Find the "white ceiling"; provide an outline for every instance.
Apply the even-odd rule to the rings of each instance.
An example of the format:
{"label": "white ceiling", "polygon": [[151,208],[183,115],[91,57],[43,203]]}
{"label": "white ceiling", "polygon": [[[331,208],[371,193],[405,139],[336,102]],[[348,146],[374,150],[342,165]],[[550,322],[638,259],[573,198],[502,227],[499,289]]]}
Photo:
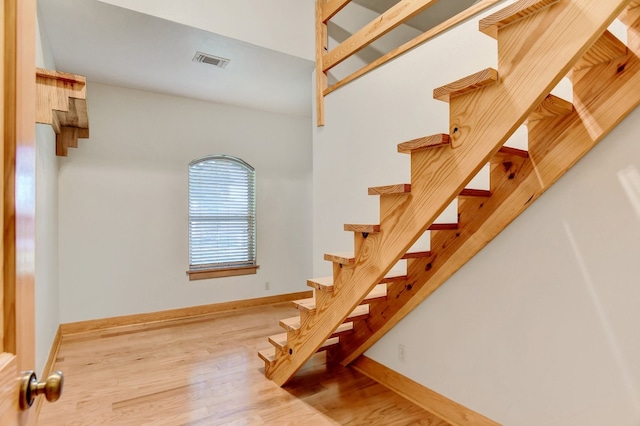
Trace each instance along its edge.
{"label": "white ceiling", "polygon": [[[109,84],[239,106],[302,116],[311,116],[312,94],[312,72],[314,64],[310,61],[195,28],[94,0],[38,0],[39,15],[41,28],[48,38],[57,69],[87,77],[88,81]],[[411,25],[424,31],[477,1],[473,0],[442,0],[411,21]],[[228,58],[232,61],[223,69],[191,61],[197,51]],[[362,5],[381,13],[400,0],[353,0]]]}
{"label": "white ceiling", "polygon": [[[40,25],[48,37],[57,69],[85,76],[91,82],[97,82],[276,112],[305,116],[311,116],[312,71],[314,64],[310,61],[212,33],[93,0],[38,0]],[[224,69],[191,61],[197,50],[232,60]]]}

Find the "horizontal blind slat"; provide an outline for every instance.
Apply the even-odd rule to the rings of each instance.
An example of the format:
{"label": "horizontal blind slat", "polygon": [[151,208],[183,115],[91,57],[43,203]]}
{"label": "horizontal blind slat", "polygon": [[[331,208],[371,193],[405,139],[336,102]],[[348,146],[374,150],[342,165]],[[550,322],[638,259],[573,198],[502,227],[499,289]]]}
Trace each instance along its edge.
{"label": "horizontal blind slat", "polygon": [[190,265],[197,268],[205,266],[214,268],[232,265],[255,265],[256,245],[255,200],[255,177],[253,169],[241,160],[222,156],[213,156],[191,164],[189,168],[189,217]]}

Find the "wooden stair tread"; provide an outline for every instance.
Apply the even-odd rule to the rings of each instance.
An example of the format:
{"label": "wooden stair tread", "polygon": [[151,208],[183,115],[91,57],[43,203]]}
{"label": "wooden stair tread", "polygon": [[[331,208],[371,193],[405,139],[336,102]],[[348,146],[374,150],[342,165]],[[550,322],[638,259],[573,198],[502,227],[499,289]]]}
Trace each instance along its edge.
{"label": "wooden stair tread", "polygon": [[344,224],[344,231],[351,232],[376,233],[380,231],[380,224]]}
{"label": "wooden stair tread", "polygon": [[531,122],[553,117],[556,117],[571,113],[573,110],[573,104],[563,99],[549,93],[545,98],[529,115],[527,121]]}
{"label": "wooden stair tread", "polygon": [[[329,346],[333,344],[331,340],[336,339],[340,336],[349,333],[353,332],[353,323],[351,322],[340,324],[340,325],[334,332],[321,348],[321,350],[323,346]],[[287,332],[269,336],[268,341],[277,349],[281,351],[286,347],[288,341],[287,338]]]}
{"label": "wooden stair tread", "polygon": [[[387,289],[386,284],[377,284],[373,289],[362,301],[361,304],[371,303],[377,301],[386,300],[387,294]],[[311,312],[315,311],[316,307],[316,303],[315,298],[311,298],[298,300],[292,302],[299,310]]]}
{"label": "wooden stair tread", "polygon": [[430,136],[422,137],[398,144],[397,149],[399,153],[412,153],[410,152],[421,150],[438,147],[445,146],[450,144],[450,136],[447,134],[436,134]]}
{"label": "wooden stair tread", "polygon": [[[344,224],[344,230],[350,232],[360,232],[369,234],[374,233],[380,232],[380,224]],[[458,223],[433,223],[427,230],[453,230],[458,229],[459,226]]]}
{"label": "wooden stair tread", "polygon": [[591,47],[577,62],[572,69],[576,71],[603,63],[627,55],[629,48],[610,32],[606,30]]}
{"label": "wooden stair tread", "polygon": [[395,185],[388,185],[384,186],[372,187],[368,188],[368,195],[384,195],[397,194],[410,193],[411,189],[411,184],[397,184]]}
{"label": "wooden stair tread", "polygon": [[[333,280],[333,276],[327,276],[325,277],[315,278],[307,280],[307,285],[316,289],[317,290],[327,292],[332,292],[334,287]],[[407,275],[401,272],[395,271],[391,271],[381,279],[379,283],[382,284],[404,281],[407,279]]]}
{"label": "wooden stair tread", "polygon": [[389,185],[385,186],[371,187],[368,190],[368,195],[383,195],[402,194],[411,193],[411,184],[406,183],[404,184]]}
{"label": "wooden stair tread", "polygon": [[491,67],[443,86],[437,88],[433,90],[433,98],[439,100],[449,102],[452,97],[459,96],[463,94],[487,85],[497,82],[498,78],[498,71],[492,68]]}
{"label": "wooden stair tread", "polygon": [[484,33],[496,39],[498,34],[498,30],[532,14],[537,12],[553,4],[558,2],[558,0],[522,0],[508,6],[503,9],[480,20],[479,25],[479,30]]}
{"label": "wooden stair tread", "polygon": [[515,157],[518,158],[526,158],[530,157],[528,151],[510,147],[502,146],[498,151],[490,160],[491,163],[501,163],[507,161],[509,161]]}
{"label": "wooden stair tread", "polygon": [[[365,304],[356,307],[347,317],[343,322],[344,323],[356,321],[361,320],[368,318],[369,314],[369,305]],[[280,320],[279,323],[281,327],[288,331],[294,332],[300,329],[300,316],[292,317]]]}
{"label": "wooden stair tread", "polygon": [[275,347],[258,351],[259,356],[265,363],[269,364],[274,363],[276,359],[275,348]]}
{"label": "wooden stair tread", "polygon": [[474,189],[470,188],[465,188],[460,192],[459,197],[490,197],[491,195],[491,191],[489,190]]}
{"label": "wooden stair tread", "polygon": [[[355,257],[353,252],[339,252],[337,253],[326,253],[324,256],[324,260],[345,265],[351,265],[355,263]],[[408,252],[403,255],[400,259],[406,259],[428,257],[431,255],[431,251],[418,251],[414,252]]]}

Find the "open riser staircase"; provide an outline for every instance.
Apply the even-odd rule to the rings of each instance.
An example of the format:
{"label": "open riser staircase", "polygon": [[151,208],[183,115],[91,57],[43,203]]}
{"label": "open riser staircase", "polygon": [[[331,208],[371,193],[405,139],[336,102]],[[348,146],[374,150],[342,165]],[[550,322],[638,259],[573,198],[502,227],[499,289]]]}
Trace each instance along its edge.
{"label": "open riser staircase", "polygon": [[[268,338],[273,348],[258,353],[265,362],[265,375],[280,385],[285,384],[316,351],[329,350],[331,359],[346,365],[352,362],[433,292],[522,212],[640,103],[640,24],[640,0],[521,0],[480,21],[480,30],[498,41],[498,69],[488,69],[434,90],[434,98],[448,102],[450,107],[450,131],[398,144],[398,152],[411,155],[411,183],[369,188],[369,194],[380,196],[380,224],[346,224],[344,229],[354,233],[354,252],[325,254],[325,260],[333,262],[333,276],[308,280],[308,285],[314,288],[315,298],[294,302],[301,315],[280,321],[285,333]],[[522,123],[528,126],[528,151],[503,146]],[[490,190],[465,189],[466,185],[488,162],[490,166]],[[573,104],[549,93],[565,75],[573,82]],[[628,27],[627,47],[605,29],[618,15]],[[434,224],[435,219],[456,197],[458,201],[458,223]],[[431,250],[411,252],[410,248],[427,230],[431,231]],[[401,258],[407,259],[406,272],[394,273],[392,269]]]}

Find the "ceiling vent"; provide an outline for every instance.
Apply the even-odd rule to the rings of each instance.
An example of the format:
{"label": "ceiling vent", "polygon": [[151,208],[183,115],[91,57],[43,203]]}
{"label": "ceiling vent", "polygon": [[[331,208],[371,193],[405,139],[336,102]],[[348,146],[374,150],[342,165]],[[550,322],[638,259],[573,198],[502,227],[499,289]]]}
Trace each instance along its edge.
{"label": "ceiling vent", "polygon": [[230,61],[230,59],[219,57],[212,55],[203,53],[198,51],[193,58],[193,62],[199,62],[204,63],[222,68],[225,68]]}

